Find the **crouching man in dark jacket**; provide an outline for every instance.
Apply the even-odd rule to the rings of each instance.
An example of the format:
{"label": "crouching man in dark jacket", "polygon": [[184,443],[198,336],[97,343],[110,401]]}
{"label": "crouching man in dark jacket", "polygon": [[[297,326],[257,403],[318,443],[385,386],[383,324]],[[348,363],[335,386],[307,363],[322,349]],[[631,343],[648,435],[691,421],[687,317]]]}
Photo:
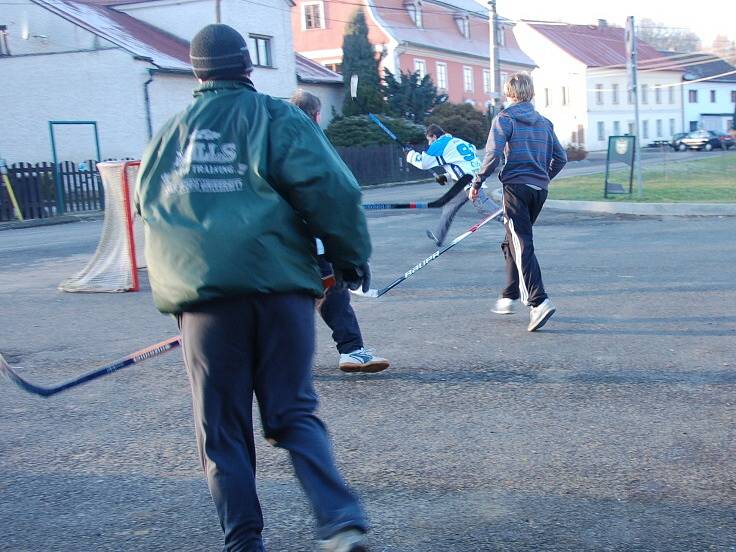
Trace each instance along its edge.
{"label": "crouching man in dark jacket", "polygon": [[265,437],[274,445],[288,450],[296,474],[314,510],[323,550],[365,551],[366,518],[358,501],[336,469],[326,429],[315,413],[318,402],[311,375],[314,346],[314,300],[322,296],[321,276],[315,257],[314,236],[320,239],[340,281],[353,289],[370,285],[367,263],[371,248],[358,184],[323,135],[297,107],[257,92],[249,78],[252,66],[244,39],[236,30],[221,24],[204,27],[190,43],[193,72],[201,83],[190,106],[164,125],[143,155],[135,201],[144,221],[149,275],[155,304],[161,312],[176,314],[181,331],[184,356],[192,387],[196,435],[200,457],[225,536],[226,551],[264,551],[261,535],[263,521],[255,484],[255,448],[252,423],[252,398],[257,397]]}

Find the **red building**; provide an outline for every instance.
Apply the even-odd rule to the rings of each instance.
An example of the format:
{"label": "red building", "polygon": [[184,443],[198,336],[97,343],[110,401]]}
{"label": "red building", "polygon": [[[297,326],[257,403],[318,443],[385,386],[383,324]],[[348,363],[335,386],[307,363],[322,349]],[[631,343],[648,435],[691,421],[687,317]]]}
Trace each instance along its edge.
{"label": "red building", "polygon": [[[473,0],[380,0],[380,6],[373,0],[296,0],[292,13],[292,30],[295,51],[339,73],[342,61],[342,42],[346,27],[357,9],[364,9],[369,29],[369,39],[383,56],[382,65],[396,75],[399,71],[419,71],[420,75],[429,74],[439,91],[448,94],[449,101],[455,103],[469,102],[482,110],[491,100],[491,77],[489,47],[489,14],[483,7]],[[513,33],[513,23],[500,17],[499,45],[502,83],[506,74],[518,71],[531,71],[535,66],[533,61],[520,50]]]}

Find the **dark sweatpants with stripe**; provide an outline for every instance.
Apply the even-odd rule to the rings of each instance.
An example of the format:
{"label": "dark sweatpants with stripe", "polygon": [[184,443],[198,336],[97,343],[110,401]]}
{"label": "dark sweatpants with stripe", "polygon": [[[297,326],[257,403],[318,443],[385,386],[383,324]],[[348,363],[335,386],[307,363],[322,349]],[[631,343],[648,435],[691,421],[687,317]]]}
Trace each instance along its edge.
{"label": "dark sweatpants with stripe", "polygon": [[507,284],[502,293],[502,298],[519,299],[525,304],[533,307],[540,305],[547,297],[542,280],[541,271],[534,250],[532,227],[542,209],[548,193],[545,189],[538,190],[524,184],[503,184],[503,197],[506,235],[501,247],[504,255],[507,280]]}
{"label": "dark sweatpants with stripe", "polygon": [[260,294],[206,303],[181,314],[179,318],[185,360],[191,383],[196,436],[200,458],[225,536],[225,551],[260,552],[264,550],[261,538],[263,519],[256,491],[255,471],[256,461],[252,417],[253,393],[257,398],[264,435],[271,443],[288,451],[296,475],[315,513],[319,538],[327,538],[344,528],[353,527],[366,530],[366,520],[360,504],[337,471],[326,428],[316,414],[318,399],[313,385],[312,370],[315,336],[313,298],[302,294]]}

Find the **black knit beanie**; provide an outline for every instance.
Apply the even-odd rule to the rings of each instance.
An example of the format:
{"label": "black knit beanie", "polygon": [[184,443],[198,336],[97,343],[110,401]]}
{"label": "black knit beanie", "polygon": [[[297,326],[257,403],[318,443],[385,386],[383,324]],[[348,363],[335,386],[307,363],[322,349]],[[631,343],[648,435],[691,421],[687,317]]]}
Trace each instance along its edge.
{"label": "black knit beanie", "polygon": [[241,34],[230,26],[223,24],[210,24],[201,29],[191,41],[190,50],[190,57],[194,75],[201,80],[226,79],[239,79],[251,71],[253,67],[246,43]]}

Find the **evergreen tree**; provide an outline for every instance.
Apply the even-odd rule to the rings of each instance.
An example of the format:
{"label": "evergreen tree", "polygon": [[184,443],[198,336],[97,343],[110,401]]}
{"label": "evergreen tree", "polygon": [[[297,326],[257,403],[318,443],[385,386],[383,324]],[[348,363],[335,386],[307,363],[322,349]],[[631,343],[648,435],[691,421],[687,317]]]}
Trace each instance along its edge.
{"label": "evergreen tree", "polygon": [[438,94],[430,76],[426,74],[420,81],[418,72],[401,72],[399,81],[394,76],[388,69],[384,69],[384,92],[389,110],[394,115],[407,118],[421,125],[433,107],[445,101],[447,96]]}
{"label": "evergreen tree", "polygon": [[[345,98],[343,106],[343,114],[347,116],[371,112],[380,113],[384,111],[385,104],[380,83],[379,68],[379,60],[374,48],[368,38],[368,28],[363,10],[358,8],[347,27],[343,40],[343,53],[342,70],[345,92]],[[350,79],[353,74],[358,75],[357,99],[353,100],[350,94]]]}

